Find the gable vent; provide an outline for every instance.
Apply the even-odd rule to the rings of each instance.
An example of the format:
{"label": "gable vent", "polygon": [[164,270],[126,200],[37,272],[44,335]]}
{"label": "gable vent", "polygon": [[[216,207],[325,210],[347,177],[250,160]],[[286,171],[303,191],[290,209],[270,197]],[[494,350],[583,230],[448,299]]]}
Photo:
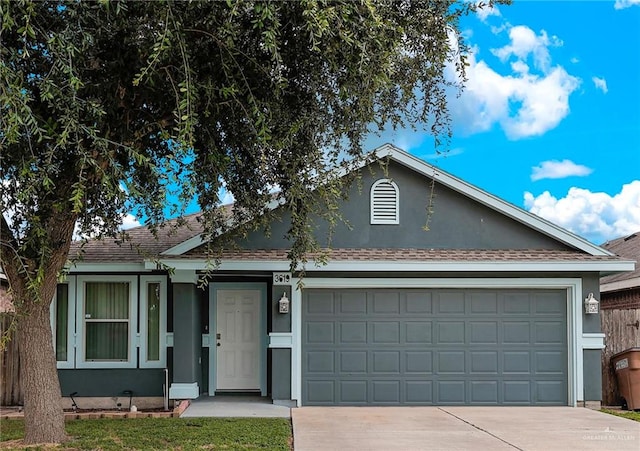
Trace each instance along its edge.
{"label": "gable vent", "polygon": [[375,182],[371,189],[371,224],[399,224],[399,193],[398,186],[392,181],[388,179],[382,179]]}

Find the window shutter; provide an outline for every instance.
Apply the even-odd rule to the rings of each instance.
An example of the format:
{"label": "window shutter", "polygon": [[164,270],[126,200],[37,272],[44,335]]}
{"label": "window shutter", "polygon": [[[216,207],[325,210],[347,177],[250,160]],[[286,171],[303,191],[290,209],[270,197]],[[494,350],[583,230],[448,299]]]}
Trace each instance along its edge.
{"label": "window shutter", "polygon": [[393,181],[386,179],[382,179],[375,182],[371,189],[371,224],[399,224],[399,194],[397,185]]}

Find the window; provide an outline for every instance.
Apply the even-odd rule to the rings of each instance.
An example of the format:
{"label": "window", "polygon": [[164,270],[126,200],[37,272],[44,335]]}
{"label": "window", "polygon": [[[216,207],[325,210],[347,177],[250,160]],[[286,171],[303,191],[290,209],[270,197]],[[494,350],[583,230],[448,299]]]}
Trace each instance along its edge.
{"label": "window", "polygon": [[53,338],[53,342],[56,358],[58,368],[73,368],[75,355],[74,350],[75,316],[75,310],[73,307],[75,300],[75,277],[70,275],[65,283],[58,284],[55,297],[51,305],[51,322]]}
{"label": "window", "polygon": [[165,277],[151,276],[141,276],[140,280],[141,284],[140,313],[141,335],[140,368],[164,368],[166,364],[166,314],[167,304],[166,299],[167,285]]}
{"label": "window", "polygon": [[57,323],[55,338],[56,360],[59,361],[66,361],[68,354],[68,341],[67,339],[69,327],[68,320],[68,284],[60,284],[57,286],[56,297],[56,325]]}
{"label": "window", "polygon": [[127,361],[129,357],[129,331],[130,327],[129,320],[130,313],[129,282],[86,282],[85,287],[84,312],[85,326],[85,361]]}
{"label": "window", "polygon": [[372,184],[370,195],[371,224],[399,224],[399,193],[398,186],[392,181],[388,179],[381,179]]}
{"label": "window", "polygon": [[80,368],[129,368],[137,366],[136,338],[137,320],[137,278],[121,276],[78,276],[78,293],[77,300],[78,332],[79,342],[76,366]]}
{"label": "window", "polygon": [[163,275],[92,275],[69,276],[67,283],[58,285],[51,309],[51,320],[54,346],[58,368],[162,368],[166,367],[167,327],[167,278]]}

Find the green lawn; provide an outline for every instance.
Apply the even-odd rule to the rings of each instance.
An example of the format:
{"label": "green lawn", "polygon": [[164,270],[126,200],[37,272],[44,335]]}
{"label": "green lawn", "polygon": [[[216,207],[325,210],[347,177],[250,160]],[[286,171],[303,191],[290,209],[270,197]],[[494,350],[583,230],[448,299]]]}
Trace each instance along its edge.
{"label": "green lawn", "polygon": [[640,412],[632,411],[614,410],[602,409],[603,412],[618,416],[619,416],[640,422]]}
{"label": "green lawn", "polygon": [[[141,418],[139,419],[109,419],[77,420],[66,422],[66,431],[73,439],[56,449],[109,450],[131,449],[142,450],[160,449],[164,450],[175,449],[185,450],[194,449],[222,449],[226,450],[247,449],[291,450],[292,434],[290,420],[277,418],[196,418],[192,419],[170,418]],[[0,449],[23,449],[20,442],[10,443],[23,437],[24,425],[22,420],[5,420],[0,423]]]}

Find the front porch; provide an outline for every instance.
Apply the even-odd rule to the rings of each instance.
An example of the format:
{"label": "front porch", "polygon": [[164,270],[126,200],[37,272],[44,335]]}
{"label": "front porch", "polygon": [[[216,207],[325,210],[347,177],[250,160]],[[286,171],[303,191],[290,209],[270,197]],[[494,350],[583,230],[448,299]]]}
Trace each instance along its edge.
{"label": "front porch", "polygon": [[218,417],[239,418],[243,417],[268,418],[291,418],[291,409],[286,406],[274,404],[270,397],[250,396],[228,395],[219,395],[212,397],[204,395],[196,399],[192,400],[190,406],[182,413],[181,418],[207,417]]}

